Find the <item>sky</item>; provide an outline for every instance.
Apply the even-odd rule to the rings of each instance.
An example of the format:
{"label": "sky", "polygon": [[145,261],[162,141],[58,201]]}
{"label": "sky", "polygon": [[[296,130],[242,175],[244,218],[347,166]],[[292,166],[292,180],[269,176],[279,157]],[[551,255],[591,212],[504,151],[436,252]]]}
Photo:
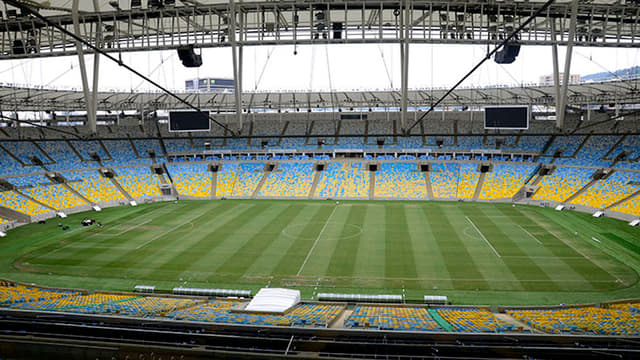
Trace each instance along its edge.
{"label": "sky", "polygon": [[[359,45],[314,45],[296,46],[284,46],[244,47],[243,87],[245,91],[380,90],[400,87],[400,65],[399,44],[363,44]],[[409,84],[410,89],[440,87],[450,87],[483,58],[487,51],[486,46],[412,44],[410,49]],[[201,77],[231,78],[233,74],[231,48],[202,49],[203,66],[195,69],[184,68],[175,51],[160,51],[122,54],[123,61],[164,86],[174,90],[184,90],[184,80]],[[0,60],[0,82],[55,88],[82,88],[77,56],[23,60]],[[461,86],[511,85],[537,83],[541,75],[552,74],[551,46],[523,46],[514,64],[500,65],[490,59]],[[582,75],[615,70],[640,65],[640,49],[574,47],[570,73]],[[99,90],[148,91],[156,88],[105,58],[101,57]],[[564,67],[565,47],[559,47],[559,65],[561,73]],[[90,77],[93,69],[93,55],[86,56]]]}

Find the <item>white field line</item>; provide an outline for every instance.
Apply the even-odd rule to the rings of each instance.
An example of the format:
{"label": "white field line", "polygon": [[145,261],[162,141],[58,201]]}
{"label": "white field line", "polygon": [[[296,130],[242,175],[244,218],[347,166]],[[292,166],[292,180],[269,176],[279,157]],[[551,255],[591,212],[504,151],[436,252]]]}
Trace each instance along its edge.
{"label": "white field line", "polygon": [[201,213],[196,216],[190,219],[189,220],[177,225],[162,233],[156,236],[135,248],[136,250],[141,248],[152,242],[165,235],[176,230],[177,229],[187,224],[191,224],[193,226],[192,222],[199,217],[204,213]]}
{"label": "white field line", "polygon": [[504,255],[503,258],[525,258],[542,259],[584,259],[583,257],[579,256],[551,256],[530,256]]}
{"label": "white field line", "polygon": [[553,231],[549,229],[547,231],[555,237],[564,243],[586,259],[596,266],[601,268],[602,269],[607,273],[612,276],[616,278],[618,282],[623,283],[623,282],[617,275],[613,274],[600,266],[598,263],[585,254],[571,243],[570,240],[566,240]]}
{"label": "white field line", "polygon": [[310,257],[318,242],[330,222],[331,217],[333,216],[338,206],[334,206],[334,208],[332,212],[328,218],[327,219],[323,227],[315,240],[304,261],[300,267],[298,273],[297,271],[297,276],[299,276]]}
{"label": "white field line", "polygon": [[[137,228],[150,222],[154,220],[152,219],[148,219],[148,220],[139,224],[133,226],[129,228],[123,230],[115,234],[105,233],[98,233],[92,235],[110,236],[115,237],[123,234],[127,232]],[[119,226],[124,226],[122,225],[121,225]]]}
{"label": "white field line", "polygon": [[465,216],[465,217],[471,224],[474,228],[480,235],[482,238],[492,250],[495,254],[496,256],[500,258],[501,256],[497,251],[482,233],[468,216]]}
{"label": "white field line", "polygon": [[592,237],[592,240],[597,241],[595,242],[601,243],[601,241],[594,237]]}
{"label": "white field line", "polygon": [[[70,241],[69,243],[67,243],[62,246],[47,253],[47,255],[49,255],[58,251],[72,244]],[[87,229],[84,227],[80,227],[70,231],[66,231],[65,230],[64,235],[67,235],[74,232],[78,230]]]}
{"label": "white field line", "polygon": [[535,240],[538,244],[542,245],[542,242],[538,240],[535,236],[525,229],[525,228],[518,224],[517,226],[519,227],[526,233]]}

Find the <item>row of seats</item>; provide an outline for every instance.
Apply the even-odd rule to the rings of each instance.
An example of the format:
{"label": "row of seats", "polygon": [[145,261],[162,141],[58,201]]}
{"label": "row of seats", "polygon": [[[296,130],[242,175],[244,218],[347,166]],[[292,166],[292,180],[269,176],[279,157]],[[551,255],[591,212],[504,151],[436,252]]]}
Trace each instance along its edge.
{"label": "row of seats", "polygon": [[316,190],[316,195],[322,198],[361,198],[368,197],[369,191],[369,172],[367,171],[365,163],[338,163],[332,162],[327,164],[326,170],[322,172]]}
{"label": "row of seats", "polygon": [[423,173],[421,173],[415,163],[384,163],[379,165],[379,171],[376,172],[374,191],[376,196],[386,198],[395,198],[400,199],[404,198],[413,199],[427,199],[426,181]]}
{"label": "row of seats", "polygon": [[6,281],[0,281],[0,306],[6,306],[10,305],[12,306],[23,303],[27,303],[50,300],[63,298],[74,297],[80,294],[79,292],[62,290],[48,289],[11,283]]}
{"label": "row of seats", "polygon": [[[320,172],[315,196],[322,198],[365,198],[369,196],[370,178],[367,162],[328,162],[325,171]],[[415,162],[405,163],[379,163],[374,190],[376,197],[403,199],[427,199],[425,178]],[[435,198],[468,199],[473,198],[480,175],[477,163],[457,163],[433,162],[429,178]],[[308,197],[315,174],[313,162],[281,162],[272,172],[268,173],[264,185],[258,193],[258,197]],[[572,204],[604,208],[628,197],[640,189],[640,173],[616,170],[608,177],[597,181],[571,200]],[[537,200],[563,202],[591,182],[595,169],[567,167],[558,167],[552,174],[542,177],[538,183],[535,176],[531,183],[537,183],[539,187],[533,198]],[[264,174],[265,163],[223,163],[217,175],[216,195],[223,197],[247,197],[252,196]],[[51,184],[44,175],[29,175],[5,178],[27,196],[56,209],[64,209],[87,204],[62,184]],[[495,163],[491,172],[487,173],[479,194],[481,200],[510,198],[516,194],[537,167],[532,164],[501,164]],[[62,173],[70,187],[92,202],[98,203],[120,200],[124,197],[111,181],[102,177],[97,170],[80,170]],[[212,177],[207,164],[188,164],[169,164],[169,171],[180,194],[201,197],[210,196]],[[145,166],[128,168],[116,168],[116,179],[133,198],[160,196],[160,179]],[[0,192],[0,205],[31,215],[40,214],[49,210],[13,192]],[[632,198],[616,206],[612,210],[640,216],[640,198]]]}
{"label": "row of seats", "polygon": [[[324,149],[340,148],[378,149],[376,132],[383,133],[386,125],[371,121],[369,132],[370,136],[339,138],[335,144],[335,136],[322,137],[317,135],[335,132],[336,124],[327,122],[316,122],[310,138],[225,139],[164,139],[162,143],[157,139],[86,140],[28,141],[5,141],[0,144],[4,150],[0,150],[0,175],[13,175],[39,171],[39,167],[31,167],[31,155],[40,158],[48,169],[57,171],[77,169],[99,166],[89,155],[95,152],[106,166],[118,166],[150,164],[147,150],[155,151],[158,161],[165,161],[165,148],[168,153],[203,150],[205,140],[213,146],[232,150],[261,149],[263,140],[267,141],[266,148],[316,149],[318,140],[325,141]],[[628,153],[627,160],[616,163],[615,167],[637,169],[640,165],[636,160],[639,156],[640,135],[591,135],[574,135],[570,136],[555,136],[544,154],[551,157],[558,150],[562,150],[562,157],[554,160],[556,164],[579,166],[611,166],[616,156],[624,151]],[[429,136],[385,137],[385,149],[438,148],[456,150],[495,149],[497,136]],[[528,135],[518,136],[500,136],[504,141],[503,150],[529,151],[533,153],[541,153],[552,137],[544,135],[538,136]],[[363,133],[362,122],[356,121],[352,124],[343,120],[342,134],[348,128],[355,133]],[[288,134],[295,134],[299,129],[290,131],[286,130]],[[552,161],[548,158],[539,158],[539,161]],[[304,134],[305,124],[299,124]],[[438,140],[444,141],[441,146],[436,145]]]}
{"label": "row of seats", "polygon": [[[142,317],[161,317],[179,320],[236,324],[291,326],[312,326],[325,327],[333,323],[345,309],[345,305],[332,303],[301,303],[282,315],[259,313],[247,313],[241,311],[245,301],[240,299],[215,299],[205,300],[200,298],[151,296],[97,293],[84,295],[77,291],[49,289],[0,281],[0,306],[31,310],[56,311],[96,314],[113,314]],[[345,319],[343,325],[348,328],[418,331],[443,331],[492,333],[522,331],[522,327],[506,321],[484,308],[451,307],[426,308],[421,306],[371,305],[357,305]],[[595,306],[527,309],[505,309],[506,315],[535,329],[547,333],[555,334],[640,335],[640,305],[636,301]]]}
{"label": "row of seats", "polygon": [[311,188],[314,176],[313,168],[311,163],[280,163],[274,171],[270,173],[264,185],[258,194],[259,196],[270,197],[307,197]]}
{"label": "row of seats", "polygon": [[549,309],[508,310],[507,314],[520,321],[534,328],[544,332],[557,334],[562,333],[594,334],[603,335],[636,335],[640,334],[640,314],[634,311],[619,307],[605,308],[589,306],[585,307]]}
{"label": "row of seats", "polygon": [[123,195],[110,180],[103,177],[95,170],[89,170],[87,171],[76,171],[64,174],[69,186],[81,194],[86,198],[95,203],[116,201],[124,199]]}
{"label": "row of seats", "polygon": [[539,184],[540,187],[533,197],[535,199],[562,202],[566,200],[572,195],[585,186],[591,180],[590,177],[594,171],[593,169],[575,168],[567,167],[569,168],[558,168],[551,174],[543,177]]}
{"label": "row of seats", "polygon": [[291,326],[307,326],[326,327],[344,310],[344,305],[328,304],[298,304],[290,311],[282,315],[256,313],[256,314],[232,311],[234,308],[239,309],[243,302],[239,300],[221,299],[217,299],[199,305],[174,312],[167,315],[174,319],[181,320],[254,325]]}
{"label": "row of seats", "polygon": [[56,184],[52,185],[42,186],[27,188],[22,190],[23,193],[33,198],[41,203],[45,204],[55,209],[64,209],[87,205],[85,201],[70,191],[62,184]]}
{"label": "row of seats", "polygon": [[16,191],[2,191],[0,194],[0,206],[6,207],[30,216],[46,213],[52,210],[44,207],[35,202],[31,201],[15,192]]}
{"label": "row of seats", "polygon": [[535,166],[529,165],[518,166],[507,164],[495,164],[491,172],[486,173],[484,183],[478,198],[482,200],[495,199],[507,199],[511,198],[520,190],[531,173],[535,170]]}
{"label": "row of seats", "polygon": [[344,326],[348,328],[356,328],[392,330],[421,331],[443,331],[442,327],[431,317],[426,308],[422,307],[418,307],[376,306],[368,306],[360,305],[355,307],[353,311],[345,321]]}
{"label": "row of seats", "polygon": [[498,318],[488,310],[473,308],[443,308],[437,310],[439,315],[452,326],[452,330],[456,332],[472,332],[495,333],[513,331],[518,330],[515,326]]}
{"label": "row of seats", "polygon": [[245,197],[252,196],[263,175],[265,164],[263,163],[240,163],[238,166],[236,177],[233,187],[232,195],[234,196]]}
{"label": "row of seats", "polygon": [[460,166],[457,182],[457,193],[456,197],[460,199],[470,199],[474,196],[478,181],[480,177],[480,173],[477,171],[478,165],[474,163],[461,163]]}
{"label": "row of seats", "polygon": [[167,166],[174,183],[179,194],[197,197],[207,197],[211,195],[212,175],[208,170],[207,164],[175,164]]}
{"label": "row of seats", "polygon": [[112,314],[141,317],[162,317],[169,313],[174,312],[201,304],[206,300],[198,299],[176,298],[149,296],[139,296],[120,299],[99,303],[80,306],[64,307],[60,310],[79,313],[102,314]]}
{"label": "row of seats", "polygon": [[133,198],[139,198],[157,196],[161,196],[160,187],[160,182],[156,175],[151,174],[150,169],[146,167],[135,167],[131,168],[122,168],[114,169],[117,175],[116,179],[129,194]]}
{"label": "row of seats", "polygon": [[129,295],[118,295],[97,293],[94,294],[43,299],[38,301],[26,302],[15,304],[11,307],[30,310],[55,311],[74,311],[75,309],[84,308],[91,306],[128,300],[135,298],[135,296]]}
{"label": "row of seats", "polygon": [[621,171],[617,171],[605,179],[601,179],[597,181],[585,191],[571,201],[571,203],[585,205],[600,208],[604,208],[618,201],[627,197],[637,191],[638,186],[633,183],[640,183],[640,173],[627,172]]}

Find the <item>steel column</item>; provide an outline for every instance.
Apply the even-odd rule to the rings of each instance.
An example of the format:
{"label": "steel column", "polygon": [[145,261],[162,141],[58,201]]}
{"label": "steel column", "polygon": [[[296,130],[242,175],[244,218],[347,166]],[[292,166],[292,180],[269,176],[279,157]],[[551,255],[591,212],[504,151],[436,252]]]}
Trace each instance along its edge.
{"label": "steel column", "polygon": [[570,70],[572,53],[575,36],[577,22],[578,4],[578,0],[573,0],[571,11],[569,34],[565,59],[565,63],[562,87],[560,97],[562,100],[560,112],[557,116],[557,121],[556,125],[559,129],[563,129],[564,125],[567,101],[568,87],[570,75]]}
{"label": "steel column", "polygon": [[402,133],[406,130],[408,119],[408,82],[409,60],[409,43],[411,23],[410,22],[410,12],[411,0],[406,0],[401,3],[404,3],[404,9],[400,8],[400,21],[401,41],[400,45],[401,67],[401,119],[400,123]]}
{"label": "steel column", "polygon": [[[84,97],[85,99],[87,115],[87,124],[92,134],[96,132],[96,115],[93,109],[93,103],[88,82],[88,77],[82,44],[80,41],[76,41],[76,47],[78,55],[81,79]],[[78,37],[82,36],[80,29],[79,18],[78,14],[79,0],[73,0],[72,7],[72,15],[74,31]],[[94,77],[98,75],[94,75]]]}
{"label": "steel column", "polygon": [[231,0],[228,17],[230,26],[229,31],[229,39],[232,49],[232,54],[234,86],[235,105],[236,113],[236,119],[238,123],[238,130],[241,131],[243,126],[242,117],[242,88],[241,84],[242,76],[242,55],[241,46],[237,42],[236,36],[237,20],[236,4],[234,0]]}

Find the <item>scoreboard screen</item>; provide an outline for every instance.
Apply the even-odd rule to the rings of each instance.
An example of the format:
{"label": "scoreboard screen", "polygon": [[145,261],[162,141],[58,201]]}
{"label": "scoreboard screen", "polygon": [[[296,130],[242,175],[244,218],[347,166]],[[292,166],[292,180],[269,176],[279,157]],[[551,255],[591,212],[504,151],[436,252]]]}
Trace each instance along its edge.
{"label": "scoreboard screen", "polygon": [[210,131],[210,126],[209,111],[203,111],[199,112],[195,111],[171,111],[169,114],[169,131],[172,132],[201,131]]}
{"label": "scoreboard screen", "polygon": [[485,129],[528,129],[529,121],[529,106],[498,106],[496,107],[485,107]]}

